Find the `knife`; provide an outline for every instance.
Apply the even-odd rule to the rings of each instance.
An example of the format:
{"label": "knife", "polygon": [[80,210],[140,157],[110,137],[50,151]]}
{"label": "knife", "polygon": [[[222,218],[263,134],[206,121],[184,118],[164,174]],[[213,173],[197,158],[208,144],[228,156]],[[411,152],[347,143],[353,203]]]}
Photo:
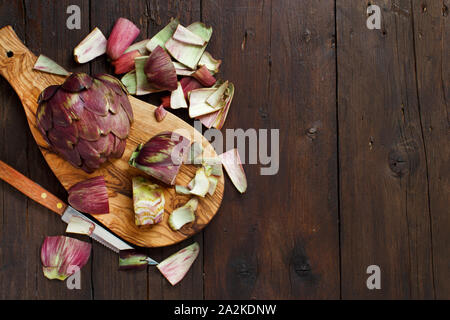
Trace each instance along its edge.
{"label": "knife", "polygon": [[[0,178],[33,200],[37,202],[61,216],[63,222],[68,223],[73,216],[77,216],[90,222],[94,225],[94,229],[90,235],[90,237],[117,253],[122,250],[135,249],[106,229],[90,219],[85,215],[65,203],[36,183],[26,177],[2,161],[0,161]],[[159,263],[148,257],[147,261],[149,265],[156,265]]]}

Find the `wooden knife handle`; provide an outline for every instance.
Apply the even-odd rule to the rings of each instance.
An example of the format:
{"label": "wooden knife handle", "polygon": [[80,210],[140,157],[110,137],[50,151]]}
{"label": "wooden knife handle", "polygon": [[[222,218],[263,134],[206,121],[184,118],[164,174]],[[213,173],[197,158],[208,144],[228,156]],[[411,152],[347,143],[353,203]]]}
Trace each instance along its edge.
{"label": "wooden knife handle", "polygon": [[47,191],[39,185],[26,177],[11,167],[4,163],[5,162],[0,161],[0,178],[30,198],[51,210],[60,215],[62,215],[68,206],[62,201]]}

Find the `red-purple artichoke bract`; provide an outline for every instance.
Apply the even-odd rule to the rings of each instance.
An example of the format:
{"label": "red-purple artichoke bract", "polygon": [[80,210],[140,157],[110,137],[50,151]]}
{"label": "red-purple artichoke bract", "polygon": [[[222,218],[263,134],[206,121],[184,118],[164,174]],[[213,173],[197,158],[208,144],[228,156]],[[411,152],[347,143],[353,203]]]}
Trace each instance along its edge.
{"label": "red-purple artichoke bract", "polygon": [[109,201],[106,184],[103,176],[99,176],[79,182],[71,187],[68,191],[69,196],[68,201],[71,206],[77,210],[85,213],[94,214],[105,214],[109,213]]}
{"label": "red-purple artichoke bract", "polygon": [[91,249],[91,244],[73,238],[62,236],[50,236],[45,238],[41,248],[41,260],[43,267],[44,276],[50,279],[64,280],[81,268],[86,264],[89,258]]}
{"label": "red-purple artichoke bract", "polygon": [[169,185],[173,185],[186,153],[189,148],[190,140],[174,132],[163,132],[150,139],[147,143],[139,145],[137,149],[133,153],[129,161],[131,166],[141,170],[164,183]]}
{"label": "red-purple artichoke bract", "polygon": [[54,85],[47,88],[41,93],[38,100],[37,119],[37,126],[51,148],[74,166],[90,173],[97,169],[110,158],[120,158],[123,154],[133,118],[133,112],[128,97],[128,93],[119,80],[107,74],[102,74],[92,77],[84,73],[74,73],[60,86]]}

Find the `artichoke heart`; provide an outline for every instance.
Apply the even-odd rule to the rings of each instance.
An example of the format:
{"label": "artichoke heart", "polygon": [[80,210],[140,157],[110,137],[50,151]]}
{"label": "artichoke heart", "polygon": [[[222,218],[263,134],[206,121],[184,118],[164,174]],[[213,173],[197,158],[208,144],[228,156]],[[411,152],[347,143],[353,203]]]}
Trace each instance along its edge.
{"label": "artichoke heart", "polygon": [[132,179],[133,191],[133,197],[135,217],[135,222],[137,226],[144,226],[156,224],[162,221],[164,214],[164,208],[165,202],[164,193],[164,189],[160,186],[151,182],[143,177],[135,177]]}

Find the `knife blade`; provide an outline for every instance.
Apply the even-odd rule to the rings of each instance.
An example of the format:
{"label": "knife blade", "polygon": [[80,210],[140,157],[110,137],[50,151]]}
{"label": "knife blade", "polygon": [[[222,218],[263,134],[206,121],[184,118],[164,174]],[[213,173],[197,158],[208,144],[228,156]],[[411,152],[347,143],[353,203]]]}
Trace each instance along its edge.
{"label": "knife blade", "polygon": [[[135,249],[129,245],[111,232],[89,218],[84,214],[76,210],[59,199],[37,184],[6,164],[2,161],[0,161],[0,178],[33,200],[62,216],[62,221],[68,224],[73,216],[77,216],[88,221],[94,225],[94,229],[90,236],[93,239],[117,253],[122,250]],[[156,265],[159,263],[148,257],[147,261],[149,265]]]}

